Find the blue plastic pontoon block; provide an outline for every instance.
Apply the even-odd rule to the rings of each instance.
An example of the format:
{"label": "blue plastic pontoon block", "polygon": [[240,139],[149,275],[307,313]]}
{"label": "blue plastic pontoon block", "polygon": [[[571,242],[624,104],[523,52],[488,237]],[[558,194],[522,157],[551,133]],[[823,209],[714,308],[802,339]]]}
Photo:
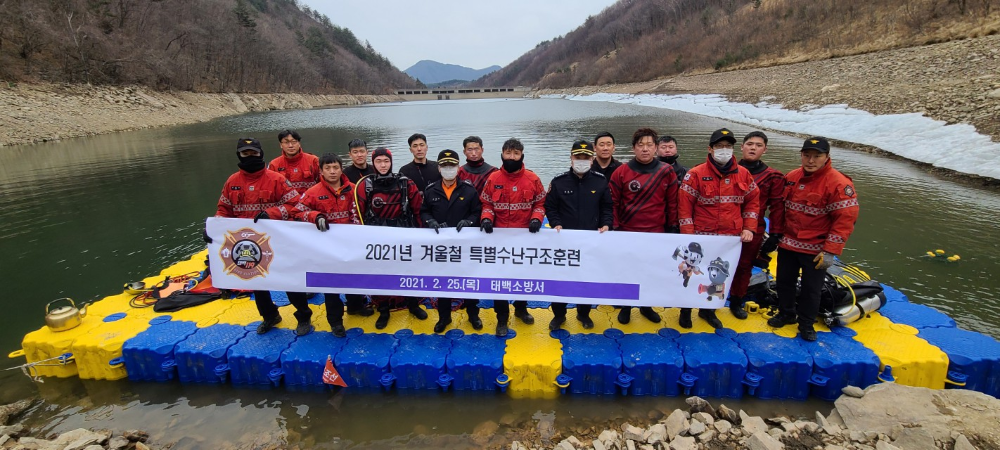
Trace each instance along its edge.
{"label": "blue plastic pontoon block", "polygon": [[495,391],[497,387],[496,378],[503,373],[503,360],[506,349],[506,339],[497,337],[492,334],[465,334],[458,330],[450,330],[447,335],[453,338],[452,348],[447,360],[447,373],[453,377],[452,387],[457,391]]}
{"label": "blue plastic pontoon block", "polygon": [[[282,352],[286,350],[296,338],[294,330],[275,328],[262,335],[250,332],[228,350],[227,355],[231,382],[236,385],[253,385],[266,386],[277,383],[270,377],[272,369],[280,369],[280,359]],[[246,327],[249,331],[257,328],[260,322],[254,322]]]}
{"label": "blue plastic pontoon block", "polygon": [[682,334],[676,340],[685,360],[685,373],[696,377],[691,394],[703,397],[721,397],[742,398],[744,390],[743,382],[747,372],[747,358],[742,349],[732,339],[737,334],[731,329],[722,329],[712,333],[692,333]]}
{"label": "blue plastic pontoon block", "polygon": [[946,388],[962,388],[978,391],[996,397],[1000,397],[1000,342],[989,336],[974,332],[955,328],[939,328],[922,328],[917,336],[926,340],[946,353],[949,359],[949,380],[954,381],[956,373],[965,376],[965,386],[959,386],[952,384],[946,384]]}
{"label": "blue plastic pontoon block", "polygon": [[328,357],[335,358],[347,342],[347,338],[339,338],[328,332],[315,331],[305,336],[298,337],[281,356],[280,360],[285,384],[289,386],[316,387],[328,386],[322,380]]}
{"label": "blue plastic pontoon block", "polygon": [[175,358],[177,362],[178,378],[183,383],[217,383],[226,382],[228,375],[228,371],[222,371],[217,374],[216,369],[222,366],[227,366],[227,350],[248,333],[243,325],[216,324],[205,328],[200,328],[186,339],[178,344],[175,349]]}
{"label": "blue plastic pontoon block", "polygon": [[[562,374],[571,378],[567,391],[576,394],[615,394],[620,390],[616,384],[622,368],[622,358],[620,349],[614,335],[610,337],[603,334],[571,334],[565,330],[559,330],[551,334],[562,342],[563,354],[562,358],[563,368]],[[616,331],[620,334],[620,330],[608,330]]]}
{"label": "blue plastic pontoon block", "polygon": [[159,316],[150,321],[150,327],[124,343],[122,349],[122,356],[129,379],[133,381],[166,381],[174,379],[177,373],[175,356],[174,352],[176,345],[197,331],[197,327],[194,322],[184,321],[171,321],[169,316]]}
{"label": "blue plastic pontoon block", "polygon": [[382,376],[389,373],[389,361],[398,343],[398,339],[392,335],[386,334],[364,334],[361,329],[353,328],[348,331],[347,342],[335,358],[335,366],[350,388],[382,388]]}
{"label": "blue plastic pontoon block", "polygon": [[956,322],[951,318],[945,314],[931,307],[919,304],[906,302],[888,302],[878,312],[895,323],[906,324],[919,329],[937,327],[943,327],[952,328],[956,327]]}
{"label": "blue plastic pontoon block", "polygon": [[809,393],[809,381],[813,371],[813,363],[811,355],[794,340],[771,333],[742,333],[733,338],[748,357],[748,372],[759,376],[758,386],[748,385],[748,393],[763,399],[792,399],[803,400],[807,398]]}
{"label": "blue plastic pontoon block", "polygon": [[682,387],[678,382],[684,370],[684,360],[683,355],[676,341],[680,334],[674,329],[661,329],[658,334],[631,334],[625,335],[618,339],[622,355],[624,373],[632,377],[631,386],[628,391],[631,395],[642,396],[646,395],[657,396],[679,396],[682,392]]}
{"label": "blue plastic pontoon block", "polygon": [[452,340],[444,335],[435,334],[427,335],[423,334],[417,335],[410,330],[400,330],[394,334],[399,342],[390,359],[390,372],[396,377],[395,384],[398,389],[439,389],[438,380],[440,376],[446,372],[446,361],[452,346]]}

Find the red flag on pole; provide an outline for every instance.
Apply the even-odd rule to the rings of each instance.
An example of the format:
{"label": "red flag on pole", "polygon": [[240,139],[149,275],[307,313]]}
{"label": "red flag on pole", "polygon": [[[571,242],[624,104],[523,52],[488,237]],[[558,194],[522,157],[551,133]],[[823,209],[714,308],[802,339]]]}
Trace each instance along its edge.
{"label": "red flag on pole", "polygon": [[329,384],[343,387],[347,387],[347,385],[333,365],[331,356],[328,356],[322,379],[325,384]]}

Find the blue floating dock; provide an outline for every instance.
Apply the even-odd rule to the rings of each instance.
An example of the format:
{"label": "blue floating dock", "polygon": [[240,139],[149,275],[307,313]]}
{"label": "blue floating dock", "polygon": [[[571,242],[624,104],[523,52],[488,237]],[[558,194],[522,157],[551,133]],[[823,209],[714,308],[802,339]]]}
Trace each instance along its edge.
{"label": "blue floating dock", "polygon": [[454,340],[446,362],[448,374],[453,378],[452,387],[457,391],[485,391],[492,392],[497,390],[497,377],[503,373],[503,360],[506,349],[506,340],[490,334],[465,334],[460,330],[451,330],[446,334]]}
{"label": "blue floating dock", "polygon": [[292,387],[326,387],[323,381],[323,375],[328,357],[336,358],[348,339],[335,337],[332,333],[322,332],[315,332],[297,338],[281,355],[280,361],[281,369],[285,385]]}
{"label": "blue floating dock", "polygon": [[949,356],[949,378],[951,382],[962,381],[957,379],[964,377],[964,386],[949,384],[945,387],[969,389],[985,393],[995,397],[1000,397],[1000,342],[993,338],[982,334],[956,328],[922,328],[917,336],[925,339],[931,344],[937,346]]}
{"label": "blue floating dock", "polygon": [[809,383],[813,368],[812,356],[794,340],[784,338],[772,333],[741,333],[732,338],[746,354],[748,361],[747,369],[748,373],[744,382],[747,386],[747,393],[762,399],[789,399],[804,400],[809,395]]}
{"label": "blue floating dock", "polygon": [[887,303],[890,302],[909,302],[908,297],[900,291],[890,286],[880,283],[880,285],[883,289],[883,293],[885,294]]}
{"label": "blue floating dock", "polygon": [[[1000,343],[992,337],[958,329],[950,318],[935,309],[909,302],[903,292],[883,285],[888,304],[879,312],[828,333],[823,326],[816,342],[805,342],[787,329],[767,328],[765,314],[752,314],[745,321],[725,322],[739,330],[679,329],[674,319],[658,325],[642,322],[618,326],[613,307],[601,306],[593,314],[599,334],[581,329],[575,321],[551,334],[544,324],[553,317],[546,302],[530,302],[537,322],[531,326],[515,320],[506,339],[493,336],[494,316],[485,311],[486,330],[473,330],[469,323],[460,321],[444,336],[432,334],[433,321],[391,320],[387,329],[377,329],[374,317],[350,316],[344,320],[351,327],[346,338],[334,338],[321,314],[314,315],[315,332],[297,338],[291,329],[278,327],[261,336],[253,332],[260,313],[246,297],[192,307],[175,314],[154,313],[151,309],[127,308],[128,293],[112,295],[91,305],[98,314],[84,319],[88,325],[57,333],[44,327],[25,336],[21,350],[10,355],[22,356],[44,376],[161,381],[177,379],[184,383],[229,383],[242,386],[286,385],[292,388],[325,389],[322,378],[328,356],[352,392],[396,387],[401,393],[431,394],[454,388],[455,392],[501,393],[516,398],[553,398],[564,392],[578,394],[728,397],[757,396],[761,398],[802,399],[809,395],[833,401],[845,385],[867,386],[878,382],[883,364],[892,367],[896,383],[933,388],[965,388],[1000,397]],[[205,270],[205,251],[162,271],[161,276],[173,276]],[[57,366],[43,363],[60,354],[71,363]],[[277,304],[288,302],[285,292],[272,293]],[[323,295],[310,295],[310,304],[323,303]],[[281,311],[290,320],[291,309]],[[494,302],[482,301],[486,309]]]}
{"label": "blue floating dock", "polygon": [[383,388],[382,377],[389,374],[390,359],[399,341],[392,335],[384,334],[365,334],[359,327],[348,330],[347,342],[335,358],[335,366],[349,388]]}
{"label": "blue floating dock", "polygon": [[931,307],[913,303],[899,301],[888,303],[877,312],[896,323],[900,323],[912,326],[918,329],[941,327],[953,328],[956,327],[956,322],[945,314]]}
{"label": "blue floating dock", "polygon": [[681,377],[684,370],[684,357],[676,341],[680,334],[674,329],[661,329],[658,334],[645,333],[624,335],[617,339],[621,350],[624,374],[631,378],[627,393],[638,396],[677,396],[682,394]]}
{"label": "blue floating dock", "polygon": [[390,371],[394,379],[396,387],[400,389],[416,389],[420,390],[446,388],[451,387],[450,377],[440,378],[445,374],[447,357],[451,350],[452,340],[444,335],[416,335],[410,330],[399,330],[394,335],[399,342],[389,361]]}
{"label": "blue floating dock", "polygon": [[175,347],[175,356],[179,381],[186,383],[223,383],[227,381],[228,375],[227,371],[216,372],[217,368],[227,366],[227,350],[248,333],[244,326],[223,324],[216,324],[206,328],[200,328],[194,333]]}
{"label": "blue floating dock", "polygon": [[737,343],[731,339],[737,335],[732,329],[722,329],[712,333],[691,333],[683,334],[677,338],[677,343],[683,354],[685,363],[685,373],[694,377],[691,394],[703,397],[719,397],[742,398],[744,391],[743,381],[747,372],[747,357]]}
{"label": "blue floating dock", "polygon": [[276,380],[271,377],[271,370],[280,369],[280,354],[287,349],[296,338],[293,330],[276,328],[263,335],[256,334],[253,330],[257,328],[259,321],[246,326],[248,333],[227,351],[227,355],[231,382],[235,385],[250,385],[267,386],[280,383],[280,378]]}
{"label": "blue floating dock", "polygon": [[194,322],[184,321],[171,321],[170,316],[161,316],[150,320],[150,327],[125,342],[122,348],[122,357],[129,379],[133,381],[166,381],[174,379],[177,373],[174,352],[176,345],[197,331],[197,327]]}
{"label": "blue floating dock", "polygon": [[551,335],[561,341],[563,350],[562,363],[564,380],[569,383],[567,391],[574,394],[615,394],[619,389],[617,385],[622,365],[622,356],[616,338],[622,335],[620,330],[611,329],[602,334],[571,334],[566,330],[553,331]]}
{"label": "blue floating dock", "polygon": [[817,333],[818,339],[814,342],[799,341],[799,344],[812,356],[814,375],[825,378],[825,384],[812,383],[810,387],[811,394],[828,401],[835,401],[841,394],[841,389],[849,385],[865,388],[878,382],[880,363],[878,356],[860,342],[851,338],[856,332],[847,328],[837,328],[831,333]]}

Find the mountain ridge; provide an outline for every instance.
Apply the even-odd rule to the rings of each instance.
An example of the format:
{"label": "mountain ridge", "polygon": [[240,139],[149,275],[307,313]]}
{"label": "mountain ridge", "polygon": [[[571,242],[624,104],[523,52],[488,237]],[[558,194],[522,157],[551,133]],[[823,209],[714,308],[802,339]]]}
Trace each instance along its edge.
{"label": "mountain ridge", "polygon": [[432,84],[457,80],[466,81],[472,81],[478,79],[495,71],[501,69],[501,66],[495,65],[481,69],[474,69],[459,65],[443,63],[431,60],[422,60],[402,71],[405,73],[425,84]]}

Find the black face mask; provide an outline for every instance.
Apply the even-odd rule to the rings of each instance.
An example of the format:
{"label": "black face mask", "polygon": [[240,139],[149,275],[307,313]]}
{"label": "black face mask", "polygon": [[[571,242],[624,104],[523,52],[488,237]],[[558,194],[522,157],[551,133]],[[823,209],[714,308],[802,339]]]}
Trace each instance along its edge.
{"label": "black face mask", "polygon": [[262,155],[246,156],[246,157],[238,155],[240,162],[238,165],[239,168],[245,171],[250,173],[254,173],[264,169],[266,166]]}
{"label": "black face mask", "polygon": [[523,157],[519,160],[514,160],[502,159],[502,165],[504,170],[509,173],[513,173],[523,168]]}

